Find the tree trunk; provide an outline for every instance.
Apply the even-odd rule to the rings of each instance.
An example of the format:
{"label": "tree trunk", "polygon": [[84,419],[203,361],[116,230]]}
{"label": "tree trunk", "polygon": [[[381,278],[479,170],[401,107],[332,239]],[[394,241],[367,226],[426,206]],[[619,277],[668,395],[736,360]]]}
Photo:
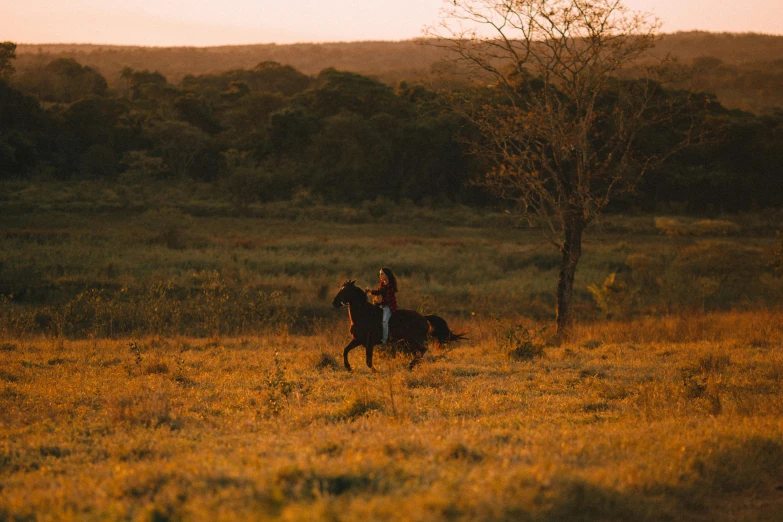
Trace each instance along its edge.
{"label": "tree trunk", "polygon": [[557,291],[556,316],[557,336],[559,340],[563,340],[570,332],[574,320],[572,306],[574,277],[578,261],[581,255],[582,241],[582,235],[585,225],[581,217],[572,215],[567,217],[564,229],[563,243],[561,247],[561,261]]}

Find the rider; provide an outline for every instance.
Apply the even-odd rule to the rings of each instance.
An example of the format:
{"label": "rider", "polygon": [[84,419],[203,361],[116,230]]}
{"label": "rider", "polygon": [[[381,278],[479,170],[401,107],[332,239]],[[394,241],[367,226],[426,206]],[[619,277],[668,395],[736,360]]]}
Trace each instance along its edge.
{"label": "rider", "polygon": [[383,311],[383,332],[382,343],[386,343],[388,339],[388,325],[391,314],[397,310],[396,295],[398,288],[396,278],[391,269],[385,267],[380,269],[379,275],[380,283],[377,290],[366,289],[371,295],[380,295],[382,299],[380,304]]}

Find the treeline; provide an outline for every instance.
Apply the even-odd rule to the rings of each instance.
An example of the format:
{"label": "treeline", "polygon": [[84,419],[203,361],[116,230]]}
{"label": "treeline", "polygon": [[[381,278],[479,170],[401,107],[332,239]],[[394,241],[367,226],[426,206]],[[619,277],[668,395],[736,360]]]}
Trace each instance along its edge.
{"label": "treeline", "polygon": [[[416,202],[453,201],[474,205],[492,203],[488,196],[469,183],[483,166],[467,153],[458,137],[472,130],[442,102],[439,93],[421,84],[401,82],[394,88],[367,76],[328,67],[312,76],[274,61],[213,74],[188,75],[175,85],[159,72],[124,67],[114,88],[98,70],[69,58],[58,58],[14,73],[14,48],[10,43],[0,64],[0,178],[107,179],[136,184],[151,179],[190,179],[211,183],[240,210],[257,201],[284,200],[304,194],[320,200],[351,203],[381,198]],[[760,115],[726,109],[714,101],[710,122],[715,131],[713,141],[688,148],[646,179],[639,193],[618,202],[618,208],[653,208],[675,204],[686,210],[738,210],[782,204],[779,173],[783,171],[783,111]],[[667,143],[666,128],[644,137],[650,147]]]}
{"label": "treeline", "polygon": [[[443,72],[442,63],[446,56],[443,50],[408,40],[397,42],[365,42],[279,45],[269,44],[201,47],[152,47],[69,44],[19,45],[17,67],[20,73],[41,67],[58,58],[71,58],[100,72],[112,88],[121,86],[121,71],[125,68],[160,71],[173,84],[178,84],[188,75],[216,74],[235,69],[251,69],[260,62],[271,61],[287,64],[308,75],[316,75],[327,67],[371,76],[392,86],[402,81],[429,81]],[[668,54],[678,59],[683,66],[693,69],[699,76],[696,88],[716,94],[723,106],[761,113],[783,105],[783,36],[745,33],[682,32],[664,35],[650,54],[659,58]],[[707,57],[722,62],[720,74],[704,71],[699,59]]]}
{"label": "treeline", "polygon": [[437,108],[430,101],[435,94],[420,88],[401,85],[395,90],[378,81],[353,73],[327,69],[313,77],[276,62],[264,62],[249,70],[235,70],[216,75],[186,76],[179,85],[172,85],[158,72],[123,70],[123,85],[109,92],[105,79],[95,70],[70,59],[57,59],[42,67],[14,75],[13,81],[0,84],[0,160],[2,177],[104,178],[136,181],[146,178],[186,178],[213,183],[240,207],[259,201],[286,199],[303,190],[325,201],[356,202],[380,197],[418,201],[443,199],[478,202],[480,196],[468,183],[471,162],[455,139],[462,123],[453,115]]}

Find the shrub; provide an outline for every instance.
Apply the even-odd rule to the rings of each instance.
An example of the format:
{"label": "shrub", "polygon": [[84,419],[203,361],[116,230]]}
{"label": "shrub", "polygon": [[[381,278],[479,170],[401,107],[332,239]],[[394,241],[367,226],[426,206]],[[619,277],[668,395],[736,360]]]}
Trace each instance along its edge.
{"label": "shrub", "polygon": [[501,329],[498,336],[501,349],[507,353],[509,357],[515,360],[529,360],[535,357],[540,357],[544,355],[544,345],[539,339],[543,331],[533,331],[517,324],[512,324]]}
{"label": "shrub", "polygon": [[295,384],[287,378],[285,370],[279,358],[279,354],[275,351],[273,363],[273,366],[267,373],[265,381],[266,395],[266,403],[268,411],[271,415],[276,416],[280,414],[288,403],[288,399],[295,389]]}
{"label": "shrub", "polygon": [[606,318],[624,318],[630,316],[634,308],[634,292],[629,289],[628,283],[618,278],[616,273],[611,273],[604,281],[601,285],[592,285],[588,286],[588,291],[593,297],[599,310],[601,310]]}

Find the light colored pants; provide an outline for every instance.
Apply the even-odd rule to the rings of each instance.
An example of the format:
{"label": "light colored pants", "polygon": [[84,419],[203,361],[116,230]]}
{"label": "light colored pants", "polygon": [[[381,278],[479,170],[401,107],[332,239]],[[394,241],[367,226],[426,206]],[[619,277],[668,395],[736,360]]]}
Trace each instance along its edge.
{"label": "light colored pants", "polygon": [[388,337],[388,325],[390,317],[392,312],[388,306],[382,306],[383,317],[383,321],[382,326],[383,324],[383,333],[382,342],[386,344]]}

